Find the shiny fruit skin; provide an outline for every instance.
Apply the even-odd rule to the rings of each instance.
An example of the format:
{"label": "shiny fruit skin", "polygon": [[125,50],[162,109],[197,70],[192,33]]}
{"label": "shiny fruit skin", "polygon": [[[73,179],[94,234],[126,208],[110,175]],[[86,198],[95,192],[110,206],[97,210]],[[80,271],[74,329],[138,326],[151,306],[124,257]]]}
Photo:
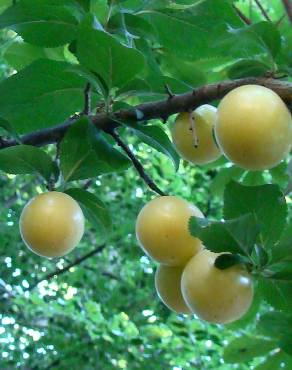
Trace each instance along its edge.
{"label": "shiny fruit skin", "polygon": [[155,275],[155,287],[158,295],[162,302],[170,309],[177,313],[186,314],[190,314],[191,311],[186,304],[183,298],[181,291],[181,278],[184,267],[179,266],[177,267],[161,265],[157,269]]}
{"label": "shiny fruit skin", "polygon": [[196,134],[198,141],[198,146],[195,148],[193,134],[190,128],[190,113],[184,112],[178,115],[171,131],[174,144],[178,153],[183,158],[194,164],[202,165],[216,160],[221,156],[221,152],[214,139],[213,129],[217,118],[217,110],[215,107],[206,104],[199,107],[192,113],[194,118]]}
{"label": "shiny fruit skin", "polygon": [[64,193],[54,191],[39,194],[26,204],[21,214],[19,224],[21,236],[28,248],[38,255],[50,258],[63,256],[75,248],[81,239],[84,232],[84,215],[78,203],[71,197]]}
{"label": "shiny fruit skin", "polygon": [[139,244],[145,252],[157,262],[171,266],[177,266],[186,264],[188,260],[202,248],[200,240],[191,236],[188,228],[188,224],[190,216],[204,217],[200,210],[195,206],[180,198],[173,196],[162,196],[152,200],[144,206],[137,217],[136,226],[136,234]]}
{"label": "shiny fruit skin", "polygon": [[204,249],[192,258],[188,263],[183,271],[181,283],[182,293],[185,301],[195,315],[208,322],[221,324],[228,323],[235,321],[241,317],[248,311],[253,299],[253,286],[251,278],[249,274],[242,266],[238,265],[233,266],[224,270],[220,270],[214,266],[215,260],[220,253],[214,253]]}
{"label": "shiny fruit skin", "polygon": [[218,107],[218,118],[215,127],[215,132],[217,141],[223,152],[228,159],[240,167],[249,170],[261,170],[271,168],[277,165],[283,159],[287,156],[291,148],[292,140],[292,124],[291,115],[286,106],[279,96],[274,92],[266,87],[255,85],[246,85],[237,88],[228,93],[222,100]]}

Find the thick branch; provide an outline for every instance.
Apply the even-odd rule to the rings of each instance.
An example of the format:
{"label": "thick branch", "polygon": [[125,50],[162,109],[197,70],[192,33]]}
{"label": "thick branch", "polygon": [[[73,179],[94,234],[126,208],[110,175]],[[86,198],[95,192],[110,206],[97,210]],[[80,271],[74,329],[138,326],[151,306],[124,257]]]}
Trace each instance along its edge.
{"label": "thick branch", "polygon": [[34,284],[29,287],[28,291],[30,291],[34,289],[37,285],[43,281],[48,280],[49,280],[54,277],[58,276],[68,271],[70,268],[80,264],[84,261],[96,254],[100,253],[105,247],[107,245],[103,245],[99,246],[94,249],[86,254],[76,259],[72,262],[70,263],[62,269],[59,269],[49,273],[40,279],[35,282]]}
{"label": "thick branch", "polygon": [[132,162],[133,164],[140,176],[145,182],[149,187],[151,189],[158,194],[162,196],[167,194],[162,191],[159,188],[154,182],[147,174],[144,169],[142,165],[135,156],[130,149],[123,141],[115,130],[114,130],[110,133],[116,142],[123,150],[127,155]]}
{"label": "thick branch", "polygon": [[292,4],[291,0],[282,0],[283,5],[286,10],[288,16],[291,23],[292,23]]}
{"label": "thick branch", "polygon": [[[111,117],[104,113],[91,116],[92,122],[99,128],[109,133],[115,127],[119,126],[118,121],[146,121],[152,119],[164,119],[173,114],[194,109],[200,105],[205,104],[224,97],[228,92],[239,86],[249,84],[256,84],[268,87],[273,90],[290,106],[292,105],[292,83],[269,78],[248,78],[206,85],[198,88],[191,92],[174,96],[170,99],[160,101],[141,104],[136,106],[131,109],[118,111]],[[25,135],[21,139],[22,143],[36,146],[40,146],[55,142],[61,139],[67,130],[81,115],[71,117],[71,118],[62,125]],[[12,146],[18,145],[18,141],[10,140],[0,144],[0,149]]]}

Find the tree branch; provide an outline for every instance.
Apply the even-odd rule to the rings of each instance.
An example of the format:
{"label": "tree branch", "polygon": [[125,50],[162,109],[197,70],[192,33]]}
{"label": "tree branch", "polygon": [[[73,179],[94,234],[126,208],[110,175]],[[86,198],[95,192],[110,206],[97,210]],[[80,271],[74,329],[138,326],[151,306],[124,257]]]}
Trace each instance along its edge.
{"label": "tree branch", "polygon": [[234,9],[237,14],[246,25],[251,25],[252,23],[250,19],[243,14],[239,8],[237,8],[233,3],[232,5]]}
{"label": "tree branch", "polygon": [[[176,95],[169,99],[153,102],[140,104],[128,110],[121,110],[110,116],[104,113],[95,114],[90,117],[95,126],[107,132],[111,131],[120,125],[116,121],[130,121],[134,122],[145,121],[152,119],[164,119],[169,116],[176,113],[192,110],[199,106],[222,98],[230,91],[237,87],[248,84],[255,84],[264,86],[273,90],[279,95],[288,106],[292,106],[292,83],[270,78],[257,78],[251,77],[247,78],[206,85],[195,89],[192,92]],[[21,141],[24,144],[40,146],[55,142],[61,139],[69,127],[78,119],[83,115],[79,114],[73,116],[64,123],[58,126],[46,129],[22,136]],[[17,140],[8,140],[0,144],[0,149],[12,146],[18,145]]]}
{"label": "tree branch", "polygon": [[289,19],[292,24],[292,4],[291,0],[282,0],[283,5],[287,13]]}
{"label": "tree branch", "polygon": [[80,264],[84,261],[96,254],[100,253],[105,247],[106,245],[104,244],[102,245],[97,247],[91,251],[84,255],[78,258],[77,258],[62,269],[59,269],[49,273],[37,281],[26,290],[30,291],[34,289],[37,285],[43,281],[48,280],[49,280],[54,277],[63,274],[69,270],[70,268]]}
{"label": "tree branch", "polygon": [[259,0],[255,0],[255,2],[260,10],[262,14],[267,21],[271,22],[271,20],[268,14],[264,8]]}
{"label": "tree branch", "polygon": [[148,186],[149,188],[158,194],[162,196],[166,195],[163,191],[159,189],[159,188],[154,182],[146,173],[142,165],[135,156],[130,149],[123,141],[115,130],[111,130],[113,131],[109,132],[116,142],[123,150],[127,155],[132,162],[133,164],[140,176]]}

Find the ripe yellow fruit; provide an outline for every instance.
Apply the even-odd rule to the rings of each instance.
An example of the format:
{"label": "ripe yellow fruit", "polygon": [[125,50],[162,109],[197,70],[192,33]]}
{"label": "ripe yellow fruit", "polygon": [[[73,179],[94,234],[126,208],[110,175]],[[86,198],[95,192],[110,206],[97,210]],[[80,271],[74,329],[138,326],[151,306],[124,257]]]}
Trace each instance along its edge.
{"label": "ripe yellow fruit", "polygon": [[172,196],[163,196],[154,199],[144,206],[137,217],[136,226],[136,235],[139,243],[144,251],[156,261],[166,265],[175,266],[183,265],[195,254],[202,248],[200,240],[191,236],[188,228],[188,224],[190,216],[204,217],[201,211],[195,206],[182,199]]}
{"label": "ripe yellow fruit", "polygon": [[218,119],[215,128],[215,132],[217,141],[223,152],[229,160],[241,167],[248,170],[261,170],[271,168],[279,164],[282,159],[286,157],[291,148],[292,140],[292,124],[291,115],[286,106],[279,96],[274,92],[266,87],[255,85],[246,85],[237,88],[228,93],[222,100],[218,107]]}
{"label": "ripe yellow fruit", "polygon": [[[190,113],[185,112],[178,115],[171,131],[174,145],[175,145],[176,149],[181,156],[183,158],[194,164],[205,164],[213,161],[219,158],[221,154],[221,152],[214,139],[213,129],[217,118],[217,109],[210,105],[202,105],[192,112],[192,118],[193,116],[195,131],[193,135],[191,128],[190,117]],[[198,142],[197,148],[195,145],[194,135],[197,137]]]}
{"label": "ripe yellow fruit", "polygon": [[178,313],[187,314],[191,313],[191,311],[186,304],[183,298],[181,291],[181,278],[184,267],[179,266],[179,267],[168,266],[164,265],[160,265],[156,271],[155,278],[155,285],[157,293],[162,302],[169,308],[174,311]]}
{"label": "ripe yellow fruit", "polygon": [[204,249],[192,258],[186,266],[183,272],[181,284],[182,292],[185,302],[199,318],[212,323],[230,323],[242,317],[248,310],[252,302],[253,296],[253,285],[250,274],[240,265],[236,265],[224,270],[220,270],[214,266],[215,260],[219,254],[211,252],[206,249]]}
{"label": "ripe yellow fruit", "polygon": [[21,237],[28,248],[38,255],[51,258],[63,256],[76,247],[81,239],[84,232],[84,215],[78,203],[71,197],[64,193],[52,191],[38,195],[28,202],[22,211],[19,223]]}

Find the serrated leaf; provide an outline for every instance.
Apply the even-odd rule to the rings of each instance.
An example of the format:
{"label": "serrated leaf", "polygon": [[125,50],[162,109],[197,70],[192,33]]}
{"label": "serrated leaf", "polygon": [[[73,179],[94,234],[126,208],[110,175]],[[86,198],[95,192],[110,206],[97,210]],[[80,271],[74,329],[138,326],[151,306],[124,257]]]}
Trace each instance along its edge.
{"label": "serrated leaf", "polygon": [[189,227],[190,233],[194,236],[199,238],[207,248],[214,252],[221,252],[242,253],[246,255],[249,255],[255,243],[260,228],[252,214],[247,214],[235,219],[229,220],[225,222],[211,222],[203,224],[197,217],[190,217]]}
{"label": "serrated leaf", "polygon": [[223,223],[218,222],[210,223],[206,226],[198,224],[199,219],[195,217],[190,217],[189,228],[191,235],[200,239],[207,248],[214,252],[223,252],[240,253],[241,251],[238,245],[226,229]]}
{"label": "serrated leaf", "polygon": [[[41,59],[36,61],[16,74],[3,81],[0,85],[0,108],[1,116],[10,122],[17,133],[21,134],[50,127],[61,123],[74,113],[83,109],[84,101],[84,90],[87,80],[70,71],[71,65],[67,63],[44,59]],[[96,96],[93,94],[93,100],[96,101]]]}
{"label": "serrated leaf", "polygon": [[21,0],[7,9],[0,16],[0,28],[4,28],[8,27],[18,33],[27,42],[35,45],[47,47],[54,47],[66,44],[73,40],[76,37],[77,31],[78,20],[75,16],[73,11],[75,3],[70,0]]}
{"label": "serrated leaf", "polygon": [[280,238],[286,223],[287,207],[283,194],[277,185],[245,186],[232,182],[226,186],[224,194],[224,217],[227,219],[235,218],[247,213],[254,213],[261,225],[261,235],[264,246],[270,246]]}
{"label": "serrated leaf", "polygon": [[127,157],[111,146],[101,134],[97,132],[87,118],[81,118],[70,127],[61,143],[60,166],[63,177],[65,182],[76,180],[91,178],[101,174],[119,171],[127,169],[129,167],[130,163]]}
{"label": "serrated leaf", "polygon": [[103,202],[95,195],[83,189],[77,188],[71,188],[64,191],[69,195],[75,199],[80,205],[86,217],[92,224],[97,230],[97,234],[98,240],[104,240],[108,238],[111,231],[111,226],[112,226],[110,213]]}
{"label": "serrated leaf", "polygon": [[245,336],[243,337],[237,338],[230,343],[224,350],[224,354],[223,357],[225,362],[230,363],[237,363],[246,362],[251,360],[255,357],[257,357],[265,355],[269,352],[276,347],[275,341],[263,338],[251,336]]}
{"label": "serrated leaf", "polygon": [[172,143],[169,138],[165,132],[161,127],[152,125],[144,125],[140,124],[138,125],[136,124],[124,123],[131,128],[140,139],[145,143],[150,146],[169,157],[172,161],[176,170],[178,170],[180,158],[175,149]]}
{"label": "serrated leaf", "polygon": [[99,75],[102,78],[109,89],[122,86],[130,80],[134,78],[137,74],[143,70],[145,64],[143,55],[137,50],[126,46],[117,41],[114,37],[107,33],[93,28],[89,26],[88,22],[85,22],[80,28],[77,41],[77,56],[80,64]]}
{"label": "serrated leaf", "polygon": [[52,160],[48,154],[42,150],[33,146],[25,145],[19,145],[3,149],[0,150],[0,169],[6,173],[15,174],[37,174],[41,175],[44,179],[49,180],[52,173],[54,169],[54,165]]}

